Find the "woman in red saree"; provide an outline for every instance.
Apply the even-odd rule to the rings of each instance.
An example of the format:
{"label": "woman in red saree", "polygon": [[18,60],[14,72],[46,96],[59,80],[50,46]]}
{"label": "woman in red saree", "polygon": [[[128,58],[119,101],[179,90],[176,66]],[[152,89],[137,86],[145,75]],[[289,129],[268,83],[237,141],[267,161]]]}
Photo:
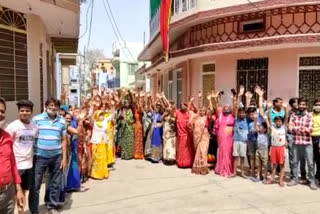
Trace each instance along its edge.
{"label": "woman in red saree", "polygon": [[192,136],[190,133],[189,124],[190,118],[194,113],[188,109],[188,104],[184,103],[181,105],[181,109],[176,111],[175,113],[177,129],[177,145],[176,162],[178,167],[183,168],[187,168],[192,166],[194,158],[194,152],[195,154],[194,147],[192,141]]}

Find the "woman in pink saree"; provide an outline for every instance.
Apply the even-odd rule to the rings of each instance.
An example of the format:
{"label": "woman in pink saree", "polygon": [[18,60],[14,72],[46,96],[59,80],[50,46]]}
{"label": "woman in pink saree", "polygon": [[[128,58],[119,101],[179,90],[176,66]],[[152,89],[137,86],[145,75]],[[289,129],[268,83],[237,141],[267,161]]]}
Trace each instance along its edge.
{"label": "woman in pink saree", "polygon": [[221,108],[218,112],[218,117],[216,121],[217,127],[216,126],[217,136],[218,149],[217,156],[217,163],[215,169],[215,173],[225,177],[228,177],[232,175],[233,171],[233,162],[234,162],[232,154],[233,148],[233,132],[234,118],[231,112],[231,110],[229,106],[225,106],[221,112]]}
{"label": "woman in pink saree", "polygon": [[[217,114],[216,127],[215,127],[217,135],[218,150],[217,155],[217,163],[215,169],[215,173],[221,176],[230,177],[233,173],[233,167],[234,162],[232,153],[233,151],[233,128],[235,120],[233,114],[231,107],[227,105],[222,108],[218,108]],[[218,105],[218,100],[219,94],[214,96],[215,100],[216,108]],[[233,105],[237,100],[235,95],[233,99]]]}

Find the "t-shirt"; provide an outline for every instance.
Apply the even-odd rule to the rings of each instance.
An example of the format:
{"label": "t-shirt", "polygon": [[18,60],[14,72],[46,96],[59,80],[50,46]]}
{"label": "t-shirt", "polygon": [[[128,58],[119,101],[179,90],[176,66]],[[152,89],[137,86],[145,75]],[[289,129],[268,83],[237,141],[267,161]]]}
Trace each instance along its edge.
{"label": "t-shirt", "polygon": [[286,142],[286,130],[285,126],[282,126],[279,128],[275,126],[274,125],[271,129],[271,145],[274,146],[278,146],[276,147],[283,146],[284,146]]}
{"label": "t-shirt", "polygon": [[274,111],[273,107],[270,111],[270,118],[273,126],[275,122],[274,121],[275,117],[280,117],[284,118],[285,116],[285,112],[282,108],[279,112]]}
{"label": "t-shirt", "polygon": [[248,132],[249,130],[248,137],[248,141],[255,142],[257,139],[257,134],[255,129],[254,122],[253,120],[247,119],[248,123]]}
{"label": "t-shirt", "polygon": [[21,120],[15,120],[7,126],[6,130],[11,136],[14,142],[13,147],[15,157],[16,161],[17,167],[20,170],[25,169],[29,169],[33,167],[33,147],[35,143],[35,139],[37,138],[38,134],[38,130],[36,125],[31,122],[29,124],[25,124],[20,121]]}
{"label": "t-shirt", "polygon": [[269,135],[264,133],[258,133],[257,138],[257,148],[261,150],[268,149],[269,139]]}
{"label": "t-shirt", "polygon": [[320,114],[318,114],[312,113],[313,119],[313,127],[312,136],[320,136]]}
{"label": "t-shirt", "polygon": [[237,117],[235,122],[234,129],[234,135],[233,137],[234,141],[244,141],[242,142],[248,141],[248,137],[249,129],[247,118],[242,119],[238,118]]}

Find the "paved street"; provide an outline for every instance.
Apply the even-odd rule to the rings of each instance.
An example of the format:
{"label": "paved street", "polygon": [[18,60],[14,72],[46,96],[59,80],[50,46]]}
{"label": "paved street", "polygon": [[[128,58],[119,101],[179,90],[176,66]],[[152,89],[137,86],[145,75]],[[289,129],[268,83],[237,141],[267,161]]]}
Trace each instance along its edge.
{"label": "paved street", "polygon": [[146,213],[150,214],[167,213],[217,213],[221,214],[242,213],[248,214],[273,213],[279,213],[283,214],[290,213],[298,214],[315,213],[319,213],[320,207],[320,191],[312,191],[306,186],[300,185],[292,188],[288,187],[281,188],[276,184],[267,186],[260,183],[256,183],[240,178],[234,178],[228,179],[217,176],[212,172],[206,176],[192,175],[189,169],[179,169],[175,166],[165,166],[161,164],[152,164],[146,161],[135,160],[127,161],[117,160],[116,170],[110,172],[110,177],[108,180],[100,181],[91,180],[85,184],[87,191],[77,193],[73,193],[70,197],[63,213],[87,213],[94,214],[105,213],[122,214],[126,213],[130,214],[137,213],[141,214]]}

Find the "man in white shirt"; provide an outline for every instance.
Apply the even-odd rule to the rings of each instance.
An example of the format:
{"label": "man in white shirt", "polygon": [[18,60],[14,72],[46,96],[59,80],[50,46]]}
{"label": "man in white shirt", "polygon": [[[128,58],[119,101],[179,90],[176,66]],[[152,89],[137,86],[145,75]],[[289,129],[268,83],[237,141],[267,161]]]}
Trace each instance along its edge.
{"label": "man in white shirt", "polygon": [[[6,130],[11,136],[14,142],[13,147],[15,157],[18,170],[22,181],[21,186],[25,194],[26,191],[30,189],[31,184],[33,175],[32,171],[33,163],[33,147],[38,134],[38,130],[36,125],[31,122],[31,117],[33,109],[33,103],[28,100],[21,100],[17,103],[18,109],[19,119],[15,120],[7,126]],[[19,213],[24,213],[24,208],[18,210]]]}

